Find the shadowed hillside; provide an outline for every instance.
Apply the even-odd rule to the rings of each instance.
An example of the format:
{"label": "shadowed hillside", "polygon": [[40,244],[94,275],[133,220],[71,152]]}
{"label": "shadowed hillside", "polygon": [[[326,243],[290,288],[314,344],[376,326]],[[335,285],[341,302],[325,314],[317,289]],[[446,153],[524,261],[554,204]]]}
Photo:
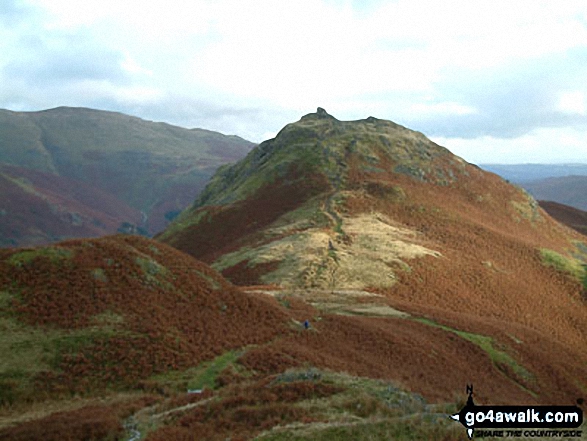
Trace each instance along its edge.
{"label": "shadowed hillside", "polygon": [[540,206],[551,216],[560,222],[568,226],[585,235],[587,235],[587,212],[570,206],[551,201],[539,201]]}
{"label": "shadowed hillside", "polygon": [[140,211],[132,208],[112,195],[83,182],[25,168],[0,164],[0,243],[0,247],[14,247],[25,244],[36,243],[49,243],[72,237],[89,237],[106,235],[124,227],[133,228],[142,223],[142,216]]}
{"label": "shadowed hillside", "polygon": [[[117,113],[81,108],[61,107],[39,112],[13,112],[0,109],[0,163],[21,168],[10,168],[13,179],[17,170],[23,169],[56,176],[33,189],[38,193],[50,192],[62,200],[49,201],[57,212],[71,213],[83,225],[70,225],[72,231],[67,231],[67,222],[47,231],[34,213],[27,218],[23,211],[13,207],[3,207],[5,219],[23,226],[11,235],[11,231],[3,231],[3,242],[8,245],[11,240],[18,245],[40,244],[65,238],[94,236],[101,229],[114,234],[124,221],[152,234],[163,229],[172,218],[195,198],[218,166],[241,159],[254,145],[238,137],[199,129],[190,130],[163,123],[156,123]],[[110,195],[113,205],[94,204],[93,208],[105,211],[88,220],[87,207],[73,207],[69,192],[58,193],[65,185],[78,186],[76,201],[94,199],[94,192]],[[103,222],[100,218],[120,209],[122,204],[126,205],[116,220],[123,220],[113,228],[109,223],[96,226],[94,221]],[[140,216],[123,217],[128,211],[143,212]],[[20,203],[8,201],[14,206]]]}

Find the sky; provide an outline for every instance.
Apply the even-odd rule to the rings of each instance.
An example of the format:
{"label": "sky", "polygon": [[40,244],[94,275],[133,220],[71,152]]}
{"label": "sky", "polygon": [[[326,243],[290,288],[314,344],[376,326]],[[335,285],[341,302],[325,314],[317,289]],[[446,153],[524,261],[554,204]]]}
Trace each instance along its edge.
{"label": "sky", "polygon": [[363,0],[164,0],[0,0],[0,108],[18,111],[33,111],[62,106],[80,106],[120,112],[190,128],[197,127],[238,135],[257,143],[273,137],[285,125],[321,107],[342,121],[373,117],[388,119],[420,132],[472,163],[554,163],[587,161],[587,3],[583,0],[503,0],[399,0],[391,1]]}

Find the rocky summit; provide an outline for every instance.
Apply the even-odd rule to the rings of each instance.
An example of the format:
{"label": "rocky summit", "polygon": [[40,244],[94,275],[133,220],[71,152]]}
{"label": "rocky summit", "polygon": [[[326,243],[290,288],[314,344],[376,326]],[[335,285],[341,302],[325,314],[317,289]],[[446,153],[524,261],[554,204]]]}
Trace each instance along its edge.
{"label": "rocky summit", "polygon": [[409,267],[409,261],[426,256],[440,258],[452,248],[460,248],[463,239],[448,243],[444,237],[452,230],[466,234],[467,228],[476,224],[502,226],[506,236],[514,229],[523,230],[522,237],[539,237],[543,231],[560,228],[547,219],[534,200],[525,192],[470,164],[429,140],[424,135],[391,122],[371,117],[356,121],[339,121],[320,107],[317,112],[302,117],[300,121],[286,126],[276,137],[261,144],[239,163],[221,168],[195,203],[159,238],[211,264],[235,282],[245,284],[266,283],[292,287],[339,288],[391,287],[397,281],[397,274]]}

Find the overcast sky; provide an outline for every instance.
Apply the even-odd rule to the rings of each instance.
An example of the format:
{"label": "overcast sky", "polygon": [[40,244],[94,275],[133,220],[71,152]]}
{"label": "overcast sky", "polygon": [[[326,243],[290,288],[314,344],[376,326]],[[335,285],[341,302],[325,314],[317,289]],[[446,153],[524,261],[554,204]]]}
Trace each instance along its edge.
{"label": "overcast sky", "polygon": [[473,163],[587,162],[587,2],[583,0],[544,1],[500,0],[399,0],[395,1],[285,0],[0,0],[0,108],[15,110],[38,110],[65,105],[113,110],[186,127],[200,127],[240,136],[256,142],[273,137],[282,127],[321,106],[342,121],[376,116],[418,130]]}

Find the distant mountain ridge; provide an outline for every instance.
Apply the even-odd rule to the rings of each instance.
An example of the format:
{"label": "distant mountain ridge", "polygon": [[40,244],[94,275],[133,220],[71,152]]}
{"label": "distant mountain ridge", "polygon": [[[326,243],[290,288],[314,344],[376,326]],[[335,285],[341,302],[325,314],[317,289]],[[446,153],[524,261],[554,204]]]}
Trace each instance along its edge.
{"label": "distant mountain ridge", "polygon": [[[0,109],[0,163],[49,174],[83,183],[108,194],[127,206],[127,210],[133,210],[143,213],[138,221],[134,215],[126,221],[152,234],[161,230],[175,214],[182,210],[198,193],[218,166],[239,160],[255,145],[236,136],[229,136],[202,129],[185,129],[164,123],[152,122],[119,113],[83,108],[60,107],[38,112],[14,112]],[[23,232],[17,244],[42,243],[53,240],[51,234],[27,240]],[[60,239],[86,233],[78,228],[72,228],[71,235],[59,236]],[[1,232],[4,244],[13,239],[10,232]],[[65,223],[58,228],[65,230],[69,226]],[[106,227],[106,233],[117,232]],[[33,218],[31,228],[35,228]]]}
{"label": "distant mountain ridge", "polygon": [[587,210],[587,175],[578,176],[574,175],[562,177],[553,177],[526,183],[522,185],[537,199],[553,201],[562,204],[570,206],[585,211]]}
{"label": "distant mountain ridge", "polygon": [[556,177],[561,177],[575,175],[587,175],[587,164],[575,163],[567,164],[480,164],[481,168],[494,173],[512,182],[523,185],[529,182],[539,180]]}

